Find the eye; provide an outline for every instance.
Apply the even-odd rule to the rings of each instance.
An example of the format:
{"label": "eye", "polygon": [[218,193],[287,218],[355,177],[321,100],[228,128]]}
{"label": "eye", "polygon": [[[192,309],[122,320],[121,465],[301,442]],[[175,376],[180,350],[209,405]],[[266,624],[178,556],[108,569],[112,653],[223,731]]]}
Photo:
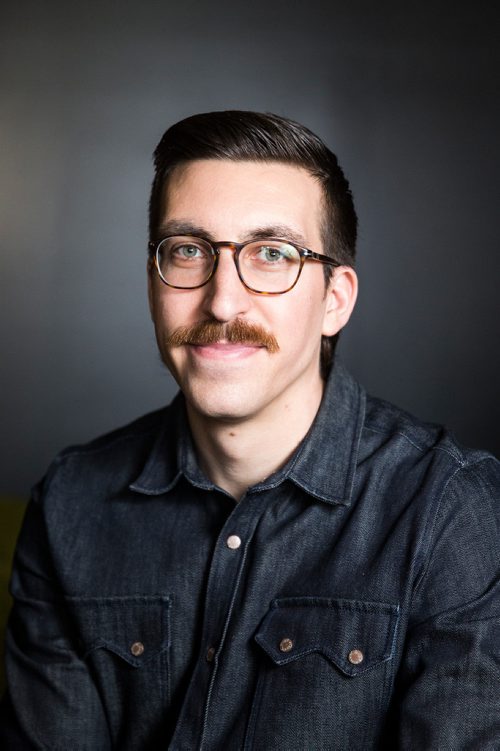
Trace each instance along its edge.
{"label": "eye", "polygon": [[187,243],[183,244],[180,244],[172,248],[171,252],[173,256],[176,256],[182,259],[202,258],[206,256],[206,250],[198,245],[191,243]]}
{"label": "eye", "polygon": [[166,238],[162,245],[162,261],[168,264],[177,266],[188,267],[195,265],[204,265],[212,261],[212,255],[210,245],[203,240],[195,237],[183,236],[176,236],[174,237]]}
{"label": "eye", "polygon": [[253,250],[253,257],[256,262],[272,265],[283,264],[296,261],[297,253],[294,247],[284,243],[271,244],[265,243],[267,244],[258,244]]}
{"label": "eye", "polygon": [[270,246],[262,246],[260,250],[260,254],[265,261],[272,262],[279,261],[283,255],[282,251],[278,248]]}

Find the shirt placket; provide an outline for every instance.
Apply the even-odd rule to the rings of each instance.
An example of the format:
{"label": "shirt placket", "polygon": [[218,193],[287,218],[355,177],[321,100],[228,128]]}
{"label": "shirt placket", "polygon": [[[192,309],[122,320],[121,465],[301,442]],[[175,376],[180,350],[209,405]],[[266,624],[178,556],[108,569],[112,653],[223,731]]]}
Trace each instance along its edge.
{"label": "shirt placket", "polygon": [[211,718],[216,712],[220,722],[220,713],[230,713],[230,697],[227,697],[228,706],[216,707],[211,700],[228,645],[226,639],[236,603],[241,597],[241,584],[247,556],[257,524],[266,505],[260,494],[250,494],[242,498],[228,518],[218,536],[211,562],[207,584],[202,634],[198,659],[194,668],[174,736],[170,745],[170,751],[180,751],[186,749],[207,749],[212,747],[210,743]]}

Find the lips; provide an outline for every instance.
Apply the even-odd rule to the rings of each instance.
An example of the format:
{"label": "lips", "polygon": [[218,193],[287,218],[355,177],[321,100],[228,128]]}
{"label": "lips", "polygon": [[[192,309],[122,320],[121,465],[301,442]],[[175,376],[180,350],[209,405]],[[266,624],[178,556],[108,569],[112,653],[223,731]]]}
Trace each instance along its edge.
{"label": "lips", "polygon": [[201,345],[193,344],[188,345],[197,356],[207,359],[233,360],[244,359],[251,356],[256,353],[265,348],[261,345],[242,343],[218,342],[214,343]]}

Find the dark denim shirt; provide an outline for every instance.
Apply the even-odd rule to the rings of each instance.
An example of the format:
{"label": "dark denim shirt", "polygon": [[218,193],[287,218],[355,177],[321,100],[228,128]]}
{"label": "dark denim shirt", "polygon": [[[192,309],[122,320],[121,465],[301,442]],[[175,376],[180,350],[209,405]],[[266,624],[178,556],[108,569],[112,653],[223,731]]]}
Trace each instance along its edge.
{"label": "dark denim shirt", "polygon": [[10,693],[3,710],[4,749],[232,750],[245,749],[294,751],[394,749],[500,749],[500,664],[499,543],[498,464],[489,454],[461,449],[443,429],[421,423],[387,403],[369,397],[339,364],[335,366],[312,429],[284,468],[249,490],[239,503],[209,481],[197,465],[181,396],[168,407],[90,444],[62,452],[34,493],[19,541],[12,580],[15,602],[7,637],[7,665]]}

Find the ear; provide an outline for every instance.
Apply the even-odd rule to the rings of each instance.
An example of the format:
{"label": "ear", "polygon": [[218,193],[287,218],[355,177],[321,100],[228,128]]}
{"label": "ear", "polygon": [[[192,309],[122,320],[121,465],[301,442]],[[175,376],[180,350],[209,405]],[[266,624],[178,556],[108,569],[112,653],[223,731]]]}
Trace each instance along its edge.
{"label": "ear", "polygon": [[328,284],[326,292],[326,303],[322,334],[325,336],[333,336],[345,326],[349,320],[356,301],[358,288],[358,280],[357,275],[353,268],[348,266],[341,266],[334,269],[333,275]]}

